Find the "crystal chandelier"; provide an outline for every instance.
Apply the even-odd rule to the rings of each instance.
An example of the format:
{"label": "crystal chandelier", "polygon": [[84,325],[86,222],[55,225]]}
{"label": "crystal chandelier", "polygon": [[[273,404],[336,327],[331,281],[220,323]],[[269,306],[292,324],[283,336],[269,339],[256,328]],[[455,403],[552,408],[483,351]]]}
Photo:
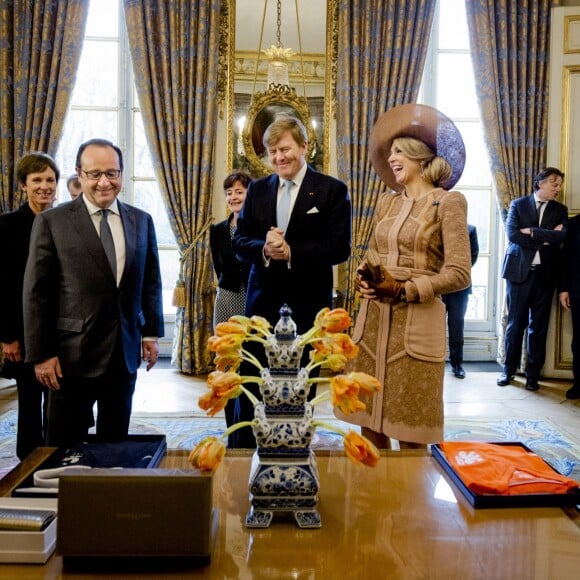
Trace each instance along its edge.
{"label": "crystal chandelier", "polygon": [[277,0],[277,11],[276,44],[263,51],[269,59],[267,83],[269,88],[272,85],[289,86],[289,72],[288,59],[292,57],[295,53],[291,48],[284,48],[281,41],[281,0]]}

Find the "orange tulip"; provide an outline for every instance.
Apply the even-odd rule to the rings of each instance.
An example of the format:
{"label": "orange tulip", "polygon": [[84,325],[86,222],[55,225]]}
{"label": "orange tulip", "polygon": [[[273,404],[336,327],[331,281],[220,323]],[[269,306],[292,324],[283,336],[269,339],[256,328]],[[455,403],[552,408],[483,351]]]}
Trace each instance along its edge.
{"label": "orange tulip", "polygon": [[199,398],[198,403],[199,407],[206,412],[209,416],[213,416],[225,408],[227,401],[240,395],[242,391],[241,385],[244,380],[237,373],[230,371],[225,372],[219,371],[215,371],[209,374],[207,380],[208,386],[211,390]]}
{"label": "orange tulip", "polygon": [[218,337],[226,336],[232,334],[245,336],[247,332],[247,327],[242,324],[238,322],[232,321],[228,321],[216,324],[215,333]]}
{"label": "orange tulip", "polygon": [[377,449],[368,439],[353,431],[349,431],[344,438],[344,446],[346,455],[356,464],[363,464],[370,467],[375,467],[377,464],[380,457],[379,451]]}
{"label": "orange tulip", "polygon": [[312,342],[312,350],[310,353],[310,359],[316,362],[323,361],[325,357],[329,356],[332,352],[330,345],[326,340],[320,339]]}
{"label": "orange tulip", "polygon": [[219,355],[230,354],[239,351],[242,345],[244,339],[244,335],[235,334],[237,335],[232,335],[218,336],[220,337],[213,336],[208,339],[208,347],[210,351],[218,353]]}
{"label": "orange tulip", "polygon": [[201,410],[206,411],[208,416],[213,416],[224,409],[230,397],[225,397],[219,396],[212,390],[199,397],[198,404]]}
{"label": "orange tulip", "polygon": [[379,391],[381,388],[381,384],[378,379],[372,376],[362,372],[352,372],[348,374],[348,377],[352,378],[358,385],[360,389],[368,393],[373,393]]}
{"label": "orange tulip", "polygon": [[250,318],[242,315],[236,315],[231,317],[230,317],[228,321],[236,323],[241,325],[246,329],[246,333],[248,333],[250,329],[251,325],[251,323]]}
{"label": "orange tulip", "polygon": [[348,335],[342,333],[338,333],[330,336],[329,338],[330,346],[333,352],[342,354],[350,359],[354,358],[358,355],[359,348],[352,340]]}
{"label": "orange tulip", "polygon": [[341,371],[345,368],[347,360],[343,354],[331,354],[326,357],[325,363],[332,371],[336,372]]}
{"label": "orange tulip", "polygon": [[215,355],[214,361],[217,370],[225,372],[228,371],[237,371],[241,363],[241,356],[237,353],[228,353],[221,355]]}
{"label": "orange tulip", "polygon": [[191,452],[189,456],[189,462],[195,467],[202,470],[214,472],[217,468],[225,455],[226,451],[224,442],[217,438],[212,436],[210,436],[201,441]]}
{"label": "orange tulip", "polygon": [[319,338],[319,339],[312,342],[312,346],[314,354],[311,353],[311,360],[320,361],[331,354],[340,354],[350,359],[356,357],[359,349],[348,335],[341,333],[334,333]]}
{"label": "orange tulip", "polygon": [[366,405],[358,399],[359,389],[359,384],[347,375],[338,375],[330,379],[331,395],[332,404],[344,413],[349,414],[365,409]]}
{"label": "orange tulip", "polygon": [[341,332],[351,326],[352,320],[346,310],[341,308],[338,308],[331,310],[327,306],[318,312],[315,319],[315,326],[319,327],[322,331],[332,333]]}
{"label": "orange tulip", "polygon": [[223,394],[240,386],[243,382],[242,377],[235,372],[231,371],[224,372],[220,371],[213,371],[208,376],[207,381],[208,385],[212,390],[217,391]]}
{"label": "orange tulip", "polygon": [[269,333],[271,326],[267,319],[263,317],[255,315],[250,318],[251,328],[257,330],[261,331],[264,333]]}
{"label": "orange tulip", "polygon": [[218,371],[214,371],[207,376],[207,386],[219,397],[225,397],[229,399],[236,397],[240,394],[239,391],[240,386],[244,381],[240,375],[231,371],[224,372]]}

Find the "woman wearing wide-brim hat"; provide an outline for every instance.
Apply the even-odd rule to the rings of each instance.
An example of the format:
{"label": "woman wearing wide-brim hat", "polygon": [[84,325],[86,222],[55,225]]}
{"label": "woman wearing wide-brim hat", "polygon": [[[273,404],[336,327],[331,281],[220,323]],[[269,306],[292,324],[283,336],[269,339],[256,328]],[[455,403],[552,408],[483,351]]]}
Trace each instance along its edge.
{"label": "woman wearing wide-brim hat", "polygon": [[379,197],[375,211],[373,232],[366,257],[357,272],[357,286],[362,298],[353,336],[360,349],[354,368],[376,376],[384,387],[380,392],[366,400],[367,410],[351,415],[336,413],[341,419],[363,426],[363,434],[381,448],[389,448],[392,439],[398,440],[401,448],[420,447],[443,440],[443,385],[446,345],[445,307],[441,299],[442,294],[463,289],[469,285],[471,265],[467,223],[467,201],[460,192],[450,191],[460,178],[465,162],[465,148],[460,133],[450,119],[434,108],[416,104],[407,104],[393,108],[379,117],[372,131],[369,148],[372,166],[390,190]]}

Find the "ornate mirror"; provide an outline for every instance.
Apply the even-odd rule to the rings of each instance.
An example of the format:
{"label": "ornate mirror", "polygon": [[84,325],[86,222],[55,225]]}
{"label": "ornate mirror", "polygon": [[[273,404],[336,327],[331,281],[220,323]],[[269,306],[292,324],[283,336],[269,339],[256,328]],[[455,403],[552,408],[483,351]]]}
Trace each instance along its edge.
{"label": "ornate mirror", "polygon": [[256,177],[266,175],[272,172],[271,168],[268,163],[268,156],[263,141],[263,136],[266,129],[279,114],[286,114],[296,117],[304,124],[308,134],[308,148],[306,157],[309,162],[314,163],[316,148],[316,135],[314,130],[307,100],[303,97],[298,97],[295,90],[286,86],[277,85],[264,93],[256,93],[247,114],[247,118],[242,133],[243,150],[251,171]]}
{"label": "ornate mirror", "polygon": [[[222,48],[222,66],[227,62],[227,78],[221,82],[228,88],[224,99],[227,103],[227,156],[228,168],[249,170],[256,178],[272,172],[262,140],[265,129],[279,112],[294,115],[302,121],[308,133],[307,162],[319,170],[328,171],[329,161],[330,128],[333,112],[334,75],[336,54],[337,20],[336,0],[299,0],[279,2],[268,0],[258,3],[254,0],[230,0],[222,10],[222,31],[228,30],[228,41]],[[288,58],[289,84],[270,83],[268,58],[258,51],[258,36],[262,48],[275,45],[276,27],[280,35],[281,22],[283,44],[300,51]]]}

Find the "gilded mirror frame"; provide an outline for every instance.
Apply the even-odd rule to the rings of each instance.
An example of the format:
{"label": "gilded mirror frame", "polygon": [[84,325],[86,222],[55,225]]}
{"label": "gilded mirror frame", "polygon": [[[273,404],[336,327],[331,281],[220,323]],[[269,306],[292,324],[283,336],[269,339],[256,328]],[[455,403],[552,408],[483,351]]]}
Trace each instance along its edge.
{"label": "gilded mirror frame", "polygon": [[272,168],[267,162],[267,152],[263,142],[263,136],[266,129],[278,114],[284,113],[298,118],[303,124],[307,132],[308,140],[308,145],[305,158],[310,161],[316,145],[316,138],[307,101],[304,97],[299,97],[294,89],[286,86],[276,85],[270,87],[265,93],[255,93],[247,113],[247,120],[242,132],[242,140],[244,152],[252,174],[259,178],[272,173]]}
{"label": "gilded mirror frame", "polygon": [[[262,93],[255,93],[246,115],[246,123],[241,133],[241,143],[250,169],[256,177],[269,174],[272,170],[261,157],[261,147],[254,145],[258,136],[263,133],[262,121],[261,117],[269,118],[271,112],[280,109],[295,113],[302,121],[307,129],[309,142],[308,158],[314,156],[314,148],[322,149],[322,165],[321,170],[327,172],[330,165],[330,130],[335,108],[336,67],[338,30],[338,0],[327,0],[326,5],[326,45],[323,105],[323,134],[316,136],[310,120],[310,108],[306,98],[297,95],[294,89],[275,85]],[[237,168],[234,152],[234,148],[240,147],[239,139],[234,138],[235,131],[234,118],[236,74],[235,27],[236,19],[235,0],[222,1],[220,32],[220,68],[218,82],[218,96],[223,119],[223,109],[227,111],[226,128],[227,166],[229,170]]]}

